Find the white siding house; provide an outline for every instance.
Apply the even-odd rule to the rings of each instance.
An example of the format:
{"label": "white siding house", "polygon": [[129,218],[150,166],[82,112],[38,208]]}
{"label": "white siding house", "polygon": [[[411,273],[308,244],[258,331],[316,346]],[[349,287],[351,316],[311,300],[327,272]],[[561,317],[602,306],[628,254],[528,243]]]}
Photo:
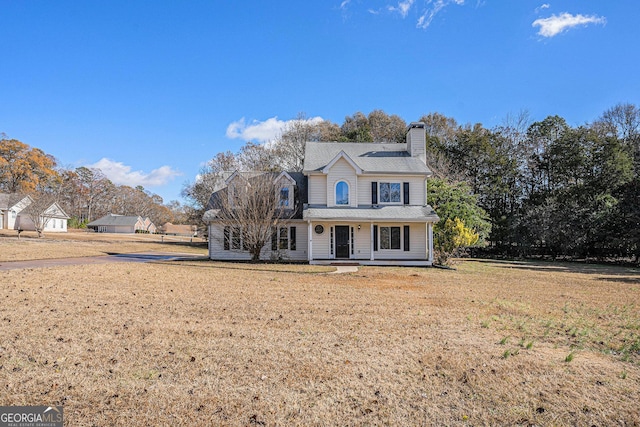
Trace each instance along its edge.
{"label": "white siding house", "polygon": [[[29,196],[21,196],[14,194],[1,193],[0,196],[0,229],[22,230],[35,231],[35,226],[32,219],[25,211],[34,200]],[[44,223],[44,232],[67,232],[67,224],[69,217],[58,204],[54,202],[45,210],[40,217],[41,222]]]}
{"label": "white siding house", "polygon": [[[309,237],[308,262],[315,263],[356,262],[360,264],[381,265],[431,265],[433,261],[433,224],[440,219],[427,203],[426,184],[431,172],[425,162],[425,129],[423,123],[412,123],[408,129],[405,144],[360,143],[334,143],[312,142],[307,143],[305,152],[304,173],[308,178],[309,188],[309,200],[303,212],[303,220],[307,221]],[[326,199],[319,196],[326,190]]]}
{"label": "white siding house", "polygon": [[[266,245],[261,255],[261,259],[280,257],[293,260],[307,261],[313,264],[349,262],[373,265],[431,265],[433,261],[433,225],[440,219],[426,201],[427,179],[432,174],[425,161],[425,128],[423,123],[413,123],[408,127],[406,144],[366,143],[308,142],[305,146],[304,172],[286,174],[292,187],[289,193],[297,198],[292,204],[302,207],[287,224],[289,230],[275,236],[271,245]],[[228,260],[249,260],[251,255],[238,243],[232,248],[228,226],[226,231],[216,220],[216,210],[211,208],[205,215],[205,220],[209,225],[209,255],[211,259]],[[229,177],[219,191],[232,187],[234,178],[242,174],[236,172],[224,175]],[[219,192],[212,194],[213,200]]]}

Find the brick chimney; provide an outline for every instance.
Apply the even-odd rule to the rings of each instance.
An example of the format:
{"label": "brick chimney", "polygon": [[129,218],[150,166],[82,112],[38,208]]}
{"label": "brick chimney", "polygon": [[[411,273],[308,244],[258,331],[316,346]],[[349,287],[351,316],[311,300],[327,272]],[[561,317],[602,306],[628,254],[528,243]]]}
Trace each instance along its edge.
{"label": "brick chimney", "polygon": [[412,157],[416,157],[422,160],[426,165],[426,135],[425,124],[422,122],[412,122],[408,127],[406,136],[407,150]]}

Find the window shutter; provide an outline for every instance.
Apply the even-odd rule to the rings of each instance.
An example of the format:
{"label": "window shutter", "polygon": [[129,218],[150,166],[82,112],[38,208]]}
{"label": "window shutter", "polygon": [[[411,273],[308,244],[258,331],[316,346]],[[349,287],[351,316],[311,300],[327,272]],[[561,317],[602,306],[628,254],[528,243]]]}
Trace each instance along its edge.
{"label": "window shutter", "polygon": [[230,227],[226,226],[225,228],[224,226],[224,250],[230,250],[230,235],[229,237],[230,231]]}
{"label": "window shutter", "polygon": [[372,205],[377,205],[378,203],[377,186],[377,182],[372,182],[371,185],[372,203]]}
{"label": "window shutter", "polygon": [[290,228],[290,237],[289,235],[290,241],[290,250],[296,250],[296,228],[297,227],[293,226],[291,227]]}
{"label": "window shutter", "polygon": [[373,239],[373,250],[376,251],[378,250],[378,227],[379,226],[375,225],[373,227],[373,234],[374,232]]}
{"label": "window shutter", "polygon": [[410,227],[407,225],[405,225],[404,228],[404,251],[410,251]]}
{"label": "window shutter", "polygon": [[277,229],[276,227],[272,227],[271,246],[271,250],[273,251],[277,251],[278,247],[278,236]]}
{"label": "window shutter", "polygon": [[409,193],[409,182],[404,182],[403,184],[404,200],[404,204],[406,205],[410,204]]}

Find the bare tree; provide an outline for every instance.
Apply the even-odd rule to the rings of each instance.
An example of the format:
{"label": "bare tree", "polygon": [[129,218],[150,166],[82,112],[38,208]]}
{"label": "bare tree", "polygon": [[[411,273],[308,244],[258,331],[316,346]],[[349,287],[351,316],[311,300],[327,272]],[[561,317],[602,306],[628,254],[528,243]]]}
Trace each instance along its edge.
{"label": "bare tree", "polygon": [[249,141],[241,148],[240,153],[236,156],[242,170],[265,171],[274,171],[281,170],[277,158],[274,154],[274,149],[271,147],[264,144],[260,144]]}
{"label": "bare tree", "polygon": [[189,201],[189,205],[183,208],[184,217],[183,221],[195,222],[203,226],[202,219],[212,194],[224,187],[225,171],[231,171],[238,170],[240,166],[238,159],[232,152],[228,151],[218,154],[207,162],[200,170],[198,175],[193,183],[185,183],[181,192],[182,196]]}
{"label": "bare tree", "polygon": [[[259,261],[261,252],[267,243],[271,241],[274,232],[281,226],[286,225],[293,216],[296,210],[296,205],[292,206],[288,203],[283,203],[283,196],[285,192],[282,182],[277,179],[280,174],[271,172],[238,174],[227,188],[214,194],[211,201],[211,208],[206,215],[217,224],[224,228],[224,245],[237,249],[243,248],[251,254],[252,261]],[[286,189],[287,200],[295,200],[295,197],[288,198],[290,189]]]}
{"label": "bare tree", "polygon": [[368,120],[372,138],[374,142],[397,143],[401,143],[405,142],[406,128],[407,126],[405,121],[397,115],[389,115],[382,110],[375,110],[368,114]]}
{"label": "bare tree", "polygon": [[619,104],[606,111],[599,120],[594,123],[594,128],[603,130],[607,134],[619,138],[629,151],[633,158],[635,171],[636,176],[640,176],[640,109],[635,104]]}
{"label": "bare tree", "polygon": [[81,167],[76,169],[81,187],[81,193],[84,199],[84,206],[87,216],[86,218],[89,222],[93,220],[94,209],[96,204],[100,198],[105,196],[109,191],[111,182],[105,176],[100,169]]}
{"label": "bare tree", "polygon": [[54,204],[56,200],[56,195],[48,192],[34,192],[29,193],[28,197],[30,201],[22,211],[21,213],[26,215],[31,222],[40,239],[44,235],[44,230],[55,215],[59,213],[56,209]]}
{"label": "bare tree", "polygon": [[329,142],[332,141],[336,141],[336,142],[341,140],[341,131],[340,126],[328,120],[325,120],[314,125],[315,129],[314,135],[311,141],[325,141]]}
{"label": "bare tree", "polygon": [[281,170],[298,172],[303,170],[304,154],[306,142],[316,140],[318,133],[317,123],[307,118],[304,113],[299,113],[296,119],[288,122],[281,133],[273,143],[273,154],[277,159],[278,165]]}

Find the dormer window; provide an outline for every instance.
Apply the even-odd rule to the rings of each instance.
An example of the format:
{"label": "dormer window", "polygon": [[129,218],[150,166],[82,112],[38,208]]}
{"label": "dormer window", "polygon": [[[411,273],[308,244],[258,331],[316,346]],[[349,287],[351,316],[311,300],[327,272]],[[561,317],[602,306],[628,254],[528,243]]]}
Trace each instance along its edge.
{"label": "dormer window", "polygon": [[335,192],[335,205],[349,205],[349,186],[347,182],[343,181],[339,181],[336,185]]}
{"label": "dormer window", "polygon": [[282,207],[289,207],[290,203],[289,202],[289,187],[284,187],[280,189],[279,206]]}

